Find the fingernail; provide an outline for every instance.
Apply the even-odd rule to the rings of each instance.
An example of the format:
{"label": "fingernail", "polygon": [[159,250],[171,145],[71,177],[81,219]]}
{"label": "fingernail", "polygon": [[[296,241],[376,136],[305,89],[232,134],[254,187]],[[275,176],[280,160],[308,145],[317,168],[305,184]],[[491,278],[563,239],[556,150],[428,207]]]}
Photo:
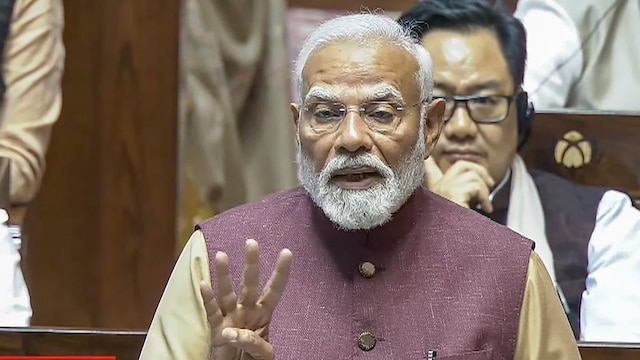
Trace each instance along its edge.
{"label": "fingernail", "polygon": [[225,328],[222,332],[222,337],[227,340],[232,341],[237,339],[238,335],[237,331],[234,330],[229,328]]}

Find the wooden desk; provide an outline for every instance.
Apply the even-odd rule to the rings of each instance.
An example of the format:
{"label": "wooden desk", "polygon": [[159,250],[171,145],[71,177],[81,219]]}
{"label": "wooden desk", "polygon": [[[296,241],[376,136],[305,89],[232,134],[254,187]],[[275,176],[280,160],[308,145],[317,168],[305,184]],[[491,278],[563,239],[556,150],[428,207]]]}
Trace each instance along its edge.
{"label": "wooden desk", "polygon": [[610,343],[599,343],[581,342],[579,345],[580,352],[583,360],[636,360],[640,359],[640,344]]}
{"label": "wooden desk", "polygon": [[146,332],[126,331],[112,331],[102,330],[57,328],[53,329],[41,328],[0,328],[0,356],[5,355],[57,356],[64,355],[115,355],[118,360],[137,360],[146,336]]}

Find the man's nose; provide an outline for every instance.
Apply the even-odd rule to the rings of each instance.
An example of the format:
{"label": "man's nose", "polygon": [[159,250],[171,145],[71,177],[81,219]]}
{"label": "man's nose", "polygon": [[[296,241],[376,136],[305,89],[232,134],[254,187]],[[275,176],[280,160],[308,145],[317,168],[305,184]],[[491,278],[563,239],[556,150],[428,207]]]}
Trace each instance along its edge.
{"label": "man's nose", "polygon": [[346,114],[338,130],[339,134],[336,140],[335,148],[337,152],[347,152],[352,153],[361,152],[367,152],[372,148],[373,142],[371,131],[364,121],[361,117],[359,112],[355,111],[349,111]]}
{"label": "man's nose", "polygon": [[466,106],[460,104],[455,108],[451,118],[446,124],[444,131],[447,138],[454,138],[459,139],[474,138],[477,134],[478,130],[477,125],[471,118]]}

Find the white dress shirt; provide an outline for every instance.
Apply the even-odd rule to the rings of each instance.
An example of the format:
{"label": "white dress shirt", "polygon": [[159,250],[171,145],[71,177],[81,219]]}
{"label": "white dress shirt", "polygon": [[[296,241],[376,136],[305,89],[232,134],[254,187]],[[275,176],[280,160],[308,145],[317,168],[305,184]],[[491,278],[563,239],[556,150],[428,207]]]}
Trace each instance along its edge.
{"label": "white dress shirt", "polygon": [[22,273],[20,263],[21,258],[19,252],[20,243],[14,240],[7,225],[8,216],[5,210],[0,209],[0,327],[24,327],[29,326],[32,313],[28,291]]}
{"label": "white dress shirt", "polygon": [[617,191],[609,190],[603,196],[598,207],[595,227],[591,236],[588,248],[588,275],[586,281],[586,290],[582,295],[581,318],[581,341],[640,342],[640,211],[633,206],[628,196]]}
{"label": "white dress shirt", "polygon": [[582,53],[580,39],[576,26],[565,10],[555,0],[519,0],[515,15],[524,25],[527,35],[527,62],[525,72],[523,88],[527,92],[536,109],[551,109],[564,108],[567,102],[570,91],[573,85],[579,78],[582,71]]}
{"label": "white dress shirt", "polygon": [[[640,210],[634,207],[628,195],[614,190],[609,190],[604,193],[598,205],[594,227],[588,243],[588,258],[586,288],[582,295],[580,314],[580,341],[607,342],[640,342]],[[502,190],[512,176],[510,170],[505,177],[492,192],[489,197],[492,202],[496,193]],[[566,312],[570,309],[560,287],[558,292]],[[536,239],[536,252],[539,247],[544,239]],[[553,267],[553,262],[544,264],[548,269]]]}

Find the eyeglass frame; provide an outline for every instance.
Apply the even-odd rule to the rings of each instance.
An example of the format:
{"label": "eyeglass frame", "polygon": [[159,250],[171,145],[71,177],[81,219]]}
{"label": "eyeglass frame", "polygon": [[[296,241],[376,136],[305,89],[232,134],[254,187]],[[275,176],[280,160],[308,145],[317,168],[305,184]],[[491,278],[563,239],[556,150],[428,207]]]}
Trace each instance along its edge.
{"label": "eyeglass frame", "polygon": [[[426,104],[430,101],[424,100],[412,105],[408,106],[405,105],[400,102],[393,100],[375,100],[364,102],[359,105],[353,105],[349,106],[339,101],[313,101],[309,103],[303,103],[300,108],[300,117],[304,119],[304,112],[310,110],[309,106],[314,105],[316,106],[324,104],[340,105],[344,110],[340,119],[333,129],[321,132],[312,128],[314,127],[310,125],[311,129],[318,134],[326,134],[335,132],[339,128],[349,112],[357,111],[361,119],[370,130],[379,133],[393,133],[397,129],[404,114],[407,109],[417,107],[415,106]],[[371,128],[371,127],[363,114],[367,105],[373,105],[376,104],[383,104],[390,105],[396,112],[393,122],[397,122],[389,132],[381,132]]]}
{"label": "eyeglass frame", "polygon": [[[519,93],[511,95],[499,95],[495,94],[489,95],[477,95],[457,96],[433,95],[432,99],[443,99],[446,105],[448,100],[454,100],[453,110],[448,118],[443,115],[443,120],[445,123],[451,120],[459,106],[459,103],[464,103],[464,107],[471,120],[479,124],[495,124],[500,123],[506,120],[511,110],[511,103],[516,100]],[[485,98],[494,98],[496,97],[507,100],[508,102],[507,109],[503,117],[493,120],[481,120],[479,121],[474,118],[469,108],[468,102],[474,100]],[[446,108],[444,113],[446,115]]]}

